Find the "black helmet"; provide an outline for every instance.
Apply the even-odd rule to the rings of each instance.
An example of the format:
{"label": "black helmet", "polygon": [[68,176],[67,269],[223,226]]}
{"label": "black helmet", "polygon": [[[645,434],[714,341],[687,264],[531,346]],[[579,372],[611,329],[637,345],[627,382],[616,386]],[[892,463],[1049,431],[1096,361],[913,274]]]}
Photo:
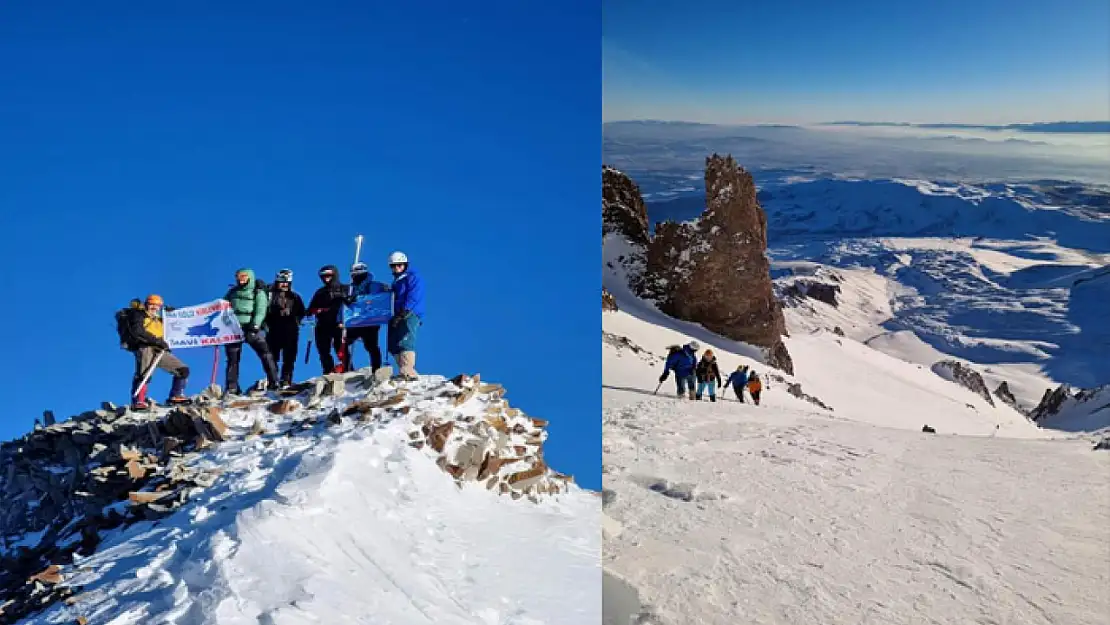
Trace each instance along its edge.
{"label": "black helmet", "polygon": [[334,265],[324,265],[319,271],[319,275],[323,280],[327,277],[338,277],[339,273],[338,268]]}
{"label": "black helmet", "polygon": [[293,280],[293,273],[291,269],[282,269],[277,272],[275,279],[275,283],[291,283]]}

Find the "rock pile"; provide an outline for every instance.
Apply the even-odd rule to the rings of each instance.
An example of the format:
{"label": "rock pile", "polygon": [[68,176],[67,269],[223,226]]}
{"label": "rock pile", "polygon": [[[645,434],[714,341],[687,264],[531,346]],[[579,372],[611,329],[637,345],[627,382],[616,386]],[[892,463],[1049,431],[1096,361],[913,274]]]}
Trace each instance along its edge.
{"label": "rock pile", "polygon": [[[444,394],[452,398],[450,404],[454,409],[442,414],[427,413],[414,421],[410,444],[433,455],[438,465],[458,482],[478,482],[490,490],[519,499],[524,496],[535,503],[542,496],[566,492],[573,478],[548,468],[543,457],[543,444],[547,437],[547,421],[530,417],[510,406],[504,398],[505,390],[499,385],[482,383],[479,376],[460,375],[453,379]],[[481,417],[468,416],[458,408],[474,402],[485,408]]]}
{"label": "rock pile", "polygon": [[0,489],[3,550],[0,554],[0,623],[10,623],[74,592],[59,585],[62,580],[59,565],[71,564],[74,554],[87,555],[97,548],[101,531],[168,514],[187,500],[194,489],[211,486],[217,475],[192,469],[184,462],[186,453],[223,439],[225,428],[217,407],[176,409],[164,415],[151,412],[133,412],[106,404],[99,410],[87,412],[64,422],[37,428],[23,438],[0,445],[0,466],[4,467]]}

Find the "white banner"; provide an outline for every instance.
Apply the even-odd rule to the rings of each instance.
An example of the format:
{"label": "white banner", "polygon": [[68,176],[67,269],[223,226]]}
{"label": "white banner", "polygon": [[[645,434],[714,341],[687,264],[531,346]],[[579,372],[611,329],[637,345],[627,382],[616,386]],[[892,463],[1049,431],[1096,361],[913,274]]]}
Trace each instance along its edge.
{"label": "white banner", "polygon": [[244,335],[240,325],[232,311],[229,301],[221,299],[199,305],[180,308],[171,311],[163,311],[164,337],[171,349],[205,346],[214,346],[244,341]]}

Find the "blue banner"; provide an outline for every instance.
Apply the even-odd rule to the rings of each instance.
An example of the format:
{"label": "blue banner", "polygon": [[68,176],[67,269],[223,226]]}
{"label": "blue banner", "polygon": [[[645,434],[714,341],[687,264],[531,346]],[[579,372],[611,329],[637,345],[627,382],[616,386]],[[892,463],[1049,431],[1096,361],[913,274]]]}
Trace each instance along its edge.
{"label": "blue banner", "polygon": [[359,296],[353,305],[344,305],[342,311],[343,324],[348,328],[357,327],[363,327],[388,324],[393,312],[392,292],[380,292],[372,294]]}

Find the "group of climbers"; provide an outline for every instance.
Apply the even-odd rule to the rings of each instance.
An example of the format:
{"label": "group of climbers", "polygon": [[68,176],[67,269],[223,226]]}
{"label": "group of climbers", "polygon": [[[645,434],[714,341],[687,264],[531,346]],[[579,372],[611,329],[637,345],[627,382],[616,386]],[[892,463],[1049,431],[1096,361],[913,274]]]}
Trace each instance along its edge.
{"label": "group of climbers", "polygon": [[[248,268],[238,269],[235,275],[236,283],[223,295],[243,330],[244,341],[226,344],[225,395],[240,395],[239,370],[243,343],[247,343],[260,359],[266,378],[266,389],[283,389],[292,385],[302,323],[308,316],[315,319],[314,337],[323,374],[348,371],[352,368],[351,346],[360,339],[367,351],[372,369],[376,371],[382,367],[383,358],[379,342],[379,325],[344,329],[342,308],[363,296],[392,291],[393,306],[387,332],[387,349],[397,360],[400,380],[416,381],[416,334],[424,319],[424,290],[422,281],[403,252],[395,252],[388,257],[393,279],[391,284],[376,282],[365,263],[357,262],[350,269],[351,285],[342,284],[337,266],[329,265],[320,268],[319,276],[323,284],[314,294],[307,308],[299,294],[292,289],[293,273],[289,268],[278,271],[272,286],[267,286]],[[117,323],[122,347],[134,353],[135,369],[131,388],[134,408],[148,408],[145,380],[153,364],[174,376],[168,403],[187,403],[184,392],[189,374],[189,368],[172,354],[164,336],[162,312],[174,310],[165,306],[161,296],[152,293],[145,301],[133,300],[128,308],[117,312]],[[339,357],[339,366],[332,355],[333,349]]]}
{"label": "group of climbers", "polygon": [[675,374],[678,399],[688,397],[692,400],[701,400],[706,391],[711,402],[716,402],[716,390],[718,386],[725,390],[731,385],[739,401],[744,402],[743,389],[747,389],[754,403],[759,406],[762,384],[757,374],[746,365],[741,365],[731,374],[726,382],[721,387],[721,373],[712,349],[706,349],[699,360],[697,353],[700,347],[697,341],[693,341],[683,346],[670,346],[663,373],[659,379],[661,385],[673,370]]}

